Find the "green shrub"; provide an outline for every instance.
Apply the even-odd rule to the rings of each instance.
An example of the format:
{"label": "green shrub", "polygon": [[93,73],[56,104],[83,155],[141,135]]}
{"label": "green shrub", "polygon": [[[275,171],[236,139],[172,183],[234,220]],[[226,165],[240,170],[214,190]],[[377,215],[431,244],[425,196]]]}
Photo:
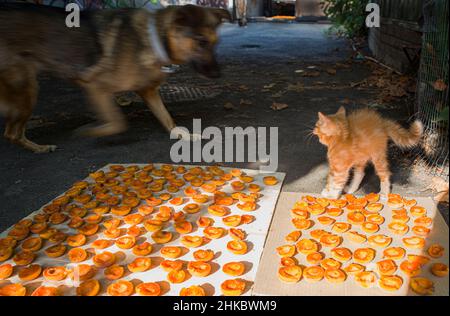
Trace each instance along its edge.
{"label": "green shrub", "polygon": [[367,29],[365,25],[365,20],[368,13],[365,11],[366,5],[371,1],[367,0],[328,0],[321,2],[324,12],[333,24],[333,30],[337,32],[340,35],[351,37],[363,36],[367,34]]}

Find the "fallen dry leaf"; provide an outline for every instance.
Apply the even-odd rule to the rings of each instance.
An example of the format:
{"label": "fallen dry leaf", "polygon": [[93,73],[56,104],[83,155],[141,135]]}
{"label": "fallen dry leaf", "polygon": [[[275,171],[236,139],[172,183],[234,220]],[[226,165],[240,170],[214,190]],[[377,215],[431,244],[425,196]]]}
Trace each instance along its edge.
{"label": "fallen dry leaf", "polygon": [[300,83],[293,84],[289,84],[287,88],[288,91],[292,91],[301,92],[305,89],[304,88],[303,84],[299,82]]}
{"label": "fallen dry leaf", "polygon": [[284,103],[278,103],[274,102],[271,106],[271,109],[276,111],[280,111],[284,109],[288,108],[288,105]]}
{"label": "fallen dry leaf", "polygon": [[230,110],[235,109],[235,107],[231,102],[227,102],[224,106],[225,109]]}
{"label": "fallen dry leaf", "polygon": [[240,105],[251,105],[253,104],[252,101],[244,99],[241,99],[240,101]]}
{"label": "fallen dry leaf", "polygon": [[276,93],[271,95],[272,98],[278,98],[282,96],[285,92],[286,91],[280,91]]}
{"label": "fallen dry leaf", "polygon": [[397,97],[402,97],[406,95],[407,94],[404,88],[400,86],[393,86],[389,91],[390,96]]}
{"label": "fallen dry leaf", "polygon": [[345,64],[341,63],[340,64],[339,62],[335,64],[336,68],[341,68],[346,69],[350,68],[350,65]]}
{"label": "fallen dry leaf", "polygon": [[441,79],[439,79],[435,81],[433,85],[434,89],[438,91],[445,91],[447,88],[447,84],[445,84],[445,82]]}
{"label": "fallen dry leaf", "polygon": [[272,83],[268,85],[264,85],[263,88],[265,89],[269,89],[273,88],[276,84],[277,83]]}
{"label": "fallen dry leaf", "polygon": [[336,69],[332,68],[327,68],[326,71],[329,75],[336,75],[337,72]]}
{"label": "fallen dry leaf", "polygon": [[310,72],[305,72],[301,75],[304,77],[316,77],[320,76],[320,72],[318,71],[308,71]]}

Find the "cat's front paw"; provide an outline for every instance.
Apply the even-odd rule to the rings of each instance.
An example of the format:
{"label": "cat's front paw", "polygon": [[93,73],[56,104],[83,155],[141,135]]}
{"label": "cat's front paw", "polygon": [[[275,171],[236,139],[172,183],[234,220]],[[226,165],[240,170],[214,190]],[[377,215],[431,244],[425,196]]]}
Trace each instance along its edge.
{"label": "cat's front paw", "polygon": [[325,188],[321,193],[321,196],[330,199],[338,199],[341,195],[341,191],[337,190],[329,190]]}
{"label": "cat's front paw", "polygon": [[387,198],[390,193],[390,183],[388,182],[384,183],[381,183],[381,186],[379,194],[384,197]]}
{"label": "cat's front paw", "polygon": [[348,186],[347,185],[344,189],[344,192],[350,194],[356,193],[355,192],[359,189],[354,187]]}

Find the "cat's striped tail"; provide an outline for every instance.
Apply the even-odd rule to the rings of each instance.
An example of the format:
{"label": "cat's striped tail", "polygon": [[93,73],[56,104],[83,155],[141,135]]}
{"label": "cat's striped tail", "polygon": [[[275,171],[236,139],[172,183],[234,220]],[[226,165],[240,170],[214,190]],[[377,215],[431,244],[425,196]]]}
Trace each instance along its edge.
{"label": "cat's striped tail", "polygon": [[388,135],[397,146],[404,148],[410,148],[417,145],[420,141],[422,137],[424,128],[422,122],[418,120],[414,121],[408,129],[403,128],[401,125],[396,122],[391,121],[386,119],[385,123],[385,127]]}

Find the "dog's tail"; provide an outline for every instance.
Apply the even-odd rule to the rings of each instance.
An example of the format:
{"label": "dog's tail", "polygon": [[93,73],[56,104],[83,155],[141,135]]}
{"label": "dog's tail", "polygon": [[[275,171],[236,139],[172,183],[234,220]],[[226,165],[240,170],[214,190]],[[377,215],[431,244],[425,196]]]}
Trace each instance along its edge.
{"label": "dog's tail", "polygon": [[411,126],[407,129],[403,128],[401,125],[394,121],[386,120],[385,125],[386,131],[388,135],[397,146],[404,148],[410,148],[416,146],[420,141],[422,137],[424,128],[422,122],[418,120],[414,121]]}

